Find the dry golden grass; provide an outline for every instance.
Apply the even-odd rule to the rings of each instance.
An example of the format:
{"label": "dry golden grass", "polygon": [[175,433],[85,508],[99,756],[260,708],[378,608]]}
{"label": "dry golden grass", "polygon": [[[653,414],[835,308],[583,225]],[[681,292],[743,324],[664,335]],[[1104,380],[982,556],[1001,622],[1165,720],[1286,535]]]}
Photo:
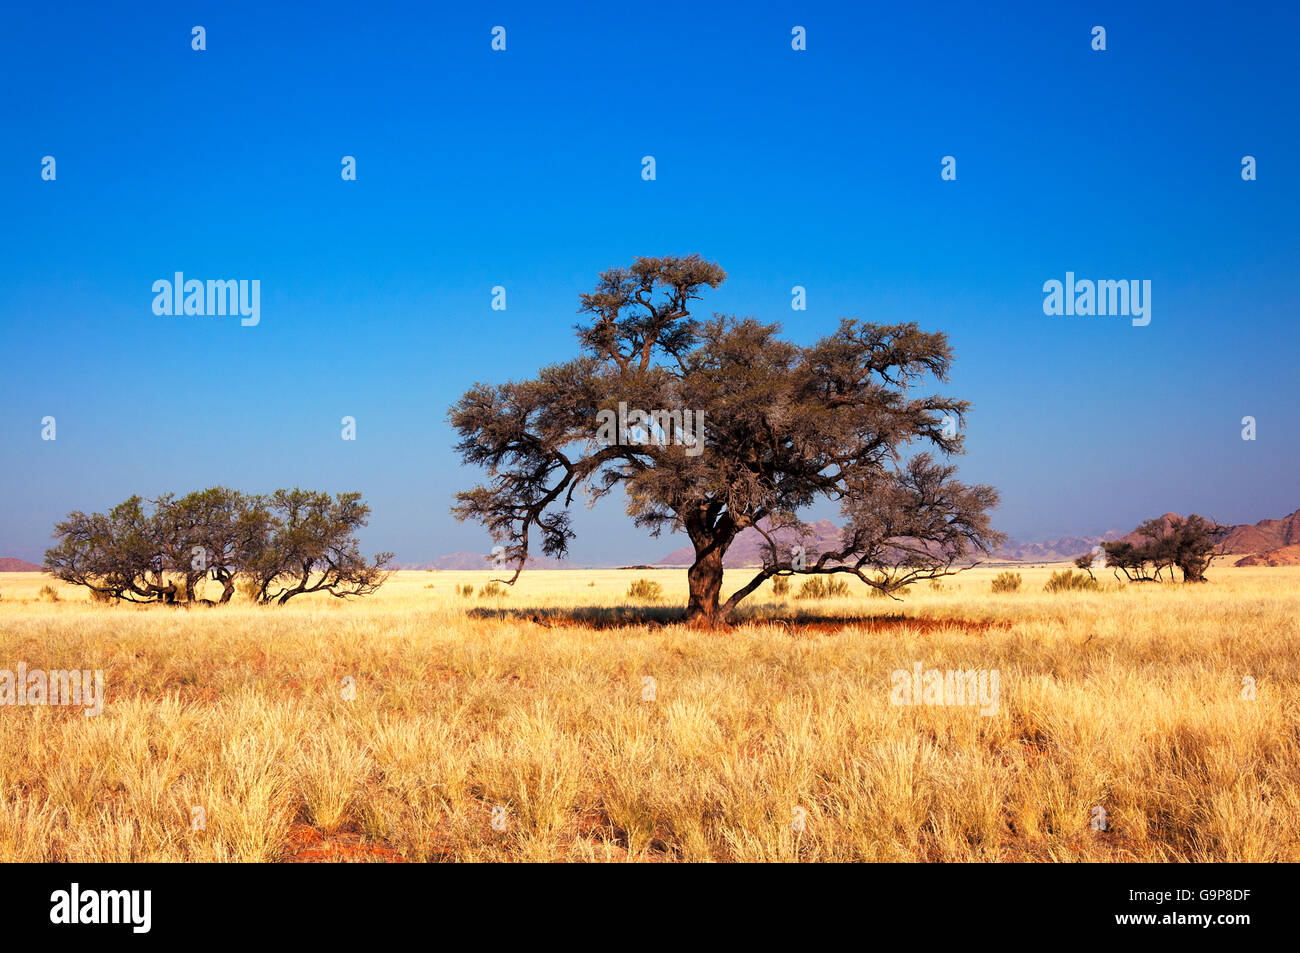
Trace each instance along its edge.
{"label": "dry golden grass", "polygon": [[[990,594],[991,567],[968,572],[938,589],[916,586],[902,604],[864,596],[810,602],[772,596],[770,584],[747,603],[749,620],[728,632],[705,633],[663,623],[685,599],[684,571],[529,572],[504,599],[477,597],[490,573],[402,572],[371,600],[300,599],[280,610],[238,603],[218,609],[104,606],[61,584],[57,603],[39,598],[48,576],[0,574],[0,667],[104,669],[108,700],[99,718],[68,708],[0,707],[0,860],[280,860],[290,855],[296,832],[384,846],[409,861],[582,860],[977,860],[1300,860],[1300,568],[1216,568],[1205,587],[1116,587],[1101,593],[1043,594],[1048,568],[1026,569],[1019,593]],[[891,705],[890,673],[919,661],[927,668],[997,669],[1001,704],[992,718],[968,708]],[[663,584],[662,605],[632,604],[625,593],[638,577]],[[1105,831],[1088,825],[1098,805],[1107,813]],[[1243,699],[1242,677],[1254,677],[1258,696]],[[206,829],[190,829],[195,807],[202,808]],[[560,620],[595,608],[576,627]]]}

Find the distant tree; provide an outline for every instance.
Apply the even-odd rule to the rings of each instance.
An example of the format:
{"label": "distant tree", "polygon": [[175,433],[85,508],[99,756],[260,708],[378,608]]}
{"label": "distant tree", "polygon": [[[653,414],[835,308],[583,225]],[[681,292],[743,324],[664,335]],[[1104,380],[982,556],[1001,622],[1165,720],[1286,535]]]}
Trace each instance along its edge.
{"label": "distant tree", "polygon": [[357,492],[340,494],[333,498],[327,493],[295,490],[277,490],[268,501],[271,531],[268,543],[253,562],[250,571],[258,584],[258,602],[282,604],[303,593],[326,592],[338,598],[368,595],[377,590],[389,575],[384,566],[392,559],[392,553],[381,553],[370,564],[360,555],[358,542],[353,534],[367,523],[370,510]]}
{"label": "distant tree", "polygon": [[369,563],[360,555],[354,532],[365,524],[370,510],[355,492],[334,496],[297,489],[276,491],[269,499],[222,487],[213,487],[178,498],[168,493],[150,502],[136,495],[104,514],[73,513],[55,527],[56,545],[46,552],[46,569],[59,579],[90,588],[98,597],[140,602],[193,602],[200,581],[210,578],[222,584],[221,604],[229,601],[236,589],[236,575],[242,573],[252,581],[252,595],[258,602],[282,604],[301,593],[326,591],[339,598],[373,593],[388,576],[384,569],[392,554],[381,554]]}
{"label": "distant tree", "polygon": [[1101,543],[1105,552],[1106,565],[1111,568],[1117,579],[1122,574],[1130,582],[1159,581],[1160,567],[1152,561],[1151,551],[1145,547],[1140,547],[1129,541],[1117,540]]}
{"label": "distant tree", "polygon": [[1142,523],[1136,531],[1138,541],[1120,540],[1102,543],[1107,566],[1112,568],[1117,578],[1121,573],[1131,582],[1175,580],[1174,567],[1182,572],[1184,582],[1204,582],[1206,572],[1214,558],[1224,554],[1216,542],[1223,530],[1222,526],[1197,514],[1184,518],[1175,516],[1167,524],[1163,518],[1153,518]]}
{"label": "distant tree", "polygon": [[1205,574],[1214,559],[1225,554],[1218,541],[1225,528],[1214,521],[1205,519],[1199,515],[1193,514],[1187,518],[1176,520],[1171,533],[1174,564],[1183,572],[1184,582],[1205,582]]}
{"label": "distant tree", "polygon": [[56,545],[45,553],[45,568],[55,577],[67,582],[85,586],[102,595],[134,602],[174,602],[177,586],[165,578],[166,568],[158,526],[141,496],[136,495],[117,505],[106,514],[74,512],[55,526]]}
{"label": "distant tree", "polygon": [[1074,561],[1074,565],[1078,568],[1085,571],[1089,577],[1095,579],[1092,569],[1096,556],[1092,551],[1078,556]]}
{"label": "distant tree", "polygon": [[[542,369],[534,380],[472,387],[449,412],[463,462],[486,468],[490,482],[458,494],[454,515],[484,523],[519,576],[535,531],[547,556],[563,556],[573,535],[567,508],[580,489],[594,502],[621,486],[634,522],[654,533],[684,529],[696,552],[689,574],[688,622],[708,626],[724,622],[742,600],[773,575],[848,573],[881,592],[892,593],[918,580],[950,574],[1003,539],[991,529],[987,513],[998,501],[993,488],[957,483],[954,469],[921,452],[903,459],[918,444],[928,444],[947,456],[963,449],[956,426],[970,407],[966,401],[910,393],[924,378],[946,379],[952,355],[944,334],[921,332],[915,324],[883,325],[843,319],[838,330],[807,348],[778,339],[779,325],[719,316],[702,323],[691,317],[692,302],[726,278],[721,267],[694,256],[646,258],[602,274],[593,292],[581,296],[581,311],[591,322],[578,326],[579,357]],[[780,532],[811,536],[798,514],[820,498],[838,502],[848,522],[839,541],[824,552],[792,552]],[[758,573],[722,603],[723,557],[738,534],[749,527],[765,535],[768,555]]]}
{"label": "distant tree", "polygon": [[242,567],[252,570],[263,562],[263,556],[268,546],[273,522],[266,498],[219,486],[189,494],[180,501],[187,511],[192,531],[188,552],[190,572],[197,571],[222,585],[223,590],[218,602],[224,604],[230,601],[236,590],[236,575]]}

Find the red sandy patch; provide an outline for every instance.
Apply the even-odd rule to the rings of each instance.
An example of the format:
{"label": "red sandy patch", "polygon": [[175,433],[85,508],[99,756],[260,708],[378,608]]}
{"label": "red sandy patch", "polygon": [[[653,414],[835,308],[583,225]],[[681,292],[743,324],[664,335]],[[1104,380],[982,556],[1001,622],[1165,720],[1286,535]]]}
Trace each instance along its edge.
{"label": "red sandy patch", "polygon": [[390,847],[379,842],[367,841],[362,835],[354,833],[339,833],[327,835],[307,824],[298,823],[291,826],[286,839],[286,847],[281,861],[289,863],[376,862],[385,863],[405,863],[404,857]]}

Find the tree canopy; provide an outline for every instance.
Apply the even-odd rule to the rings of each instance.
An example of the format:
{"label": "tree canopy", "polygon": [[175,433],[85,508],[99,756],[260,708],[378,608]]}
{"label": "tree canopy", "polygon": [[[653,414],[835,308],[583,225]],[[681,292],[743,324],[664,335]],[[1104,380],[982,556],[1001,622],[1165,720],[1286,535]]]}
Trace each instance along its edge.
{"label": "tree canopy", "polygon": [[1122,573],[1130,582],[1163,581],[1166,572],[1169,581],[1174,581],[1174,567],[1183,572],[1183,582],[1204,582],[1206,571],[1214,559],[1223,554],[1216,541],[1223,530],[1222,526],[1197,514],[1186,517],[1157,517],[1144,521],[1136,530],[1137,540],[1115,540],[1101,543],[1106,559],[1106,565],[1112,568],[1117,577]]}
{"label": "tree canopy", "polygon": [[[631,519],[656,535],[665,529],[685,531],[694,548],[687,619],[702,626],[725,622],[742,599],[773,575],[849,573],[884,593],[951,572],[1003,539],[990,526],[988,511],[998,504],[994,488],[957,482],[955,468],[921,447],[947,457],[963,451],[960,430],[970,404],[961,400],[912,392],[927,379],[946,380],[952,356],[945,334],[921,331],[915,323],[881,324],[844,318],[836,331],[807,347],[781,339],[779,324],[720,314],[702,322],[692,316],[693,303],[725,280],[724,270],[697,255],[645,258],[601,274],[593,292],[580,296],[579,353],[573,360],[542,368],[534,379],[473,386],[449,411],[463,462],[485,468],[488,482],[458,494],[454,515],[484,523],[519,574],[535,540],[547,556],[564,556],[573,537],[568,508],[580,490],[593,502],[622,487]],[[720,599],[723,554],[746,527],[762,533],[768,542],[763,566],[723,604]],[[820,552],[787,542],[812,536],[799,514],[821,499],[838,503],[846,523],[837,545]]]}
{"label": "tree canopy", "polygon": [[257,602],[283,604],[296,595],[322,591],[341,598],[371,594],[383,583],[391,554],[381,553],[370,563],[361,556],[355,531],[366,524],[370,510],[358,493],[327,494],[299,489],[278,490],[269,496],[252,495],[224,487],[214,487],[177,497],[170,493],[149,501],[136,494],[104,514],[74,512],[55,526],[56,545],[45,553],[46,571],[65,581],[87,587],[104,597],[135,602],[196,602],[198,583],[210,578],[222,586],[220,598],[204,602],[228,603],[235,592],[237,573],[251,582],[250,592]]}

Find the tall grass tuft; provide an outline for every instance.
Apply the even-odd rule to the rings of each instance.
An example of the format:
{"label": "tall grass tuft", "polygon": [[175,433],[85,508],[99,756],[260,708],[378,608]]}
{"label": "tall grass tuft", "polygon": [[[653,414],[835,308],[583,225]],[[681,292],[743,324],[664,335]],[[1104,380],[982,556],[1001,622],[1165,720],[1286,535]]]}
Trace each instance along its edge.
{"label": "tall grass tuft", "polygon": [[1102,588],[1095,579],[1085,573],[1077,573],[1071,570],[1063,570],[1052,574],[1052,575],[1044,586],[1044,591],[1052,593],[1067,591],[1098,591]]}
{"label": "tall grass tuft", "polygon": [[627,598],[653,602],[660,601],[663,595],[663,589],[660,583],[643,578],[639,578],[631,583],[627,592]]}
{"label": "tall grass tuft", "polygon": [[796,599],[813,600],[847,597],[850,593],[849,586],[844,580],[832,577],[814,576],[803,583],[796,595]]}
{"label": "tall grass tuft", "polygon": [[1003,571],[992,580],[991,589],[992,593],[1009,593],[1018,591],[1022,583],[1022,578],[1020,574],[1012,571]]}

